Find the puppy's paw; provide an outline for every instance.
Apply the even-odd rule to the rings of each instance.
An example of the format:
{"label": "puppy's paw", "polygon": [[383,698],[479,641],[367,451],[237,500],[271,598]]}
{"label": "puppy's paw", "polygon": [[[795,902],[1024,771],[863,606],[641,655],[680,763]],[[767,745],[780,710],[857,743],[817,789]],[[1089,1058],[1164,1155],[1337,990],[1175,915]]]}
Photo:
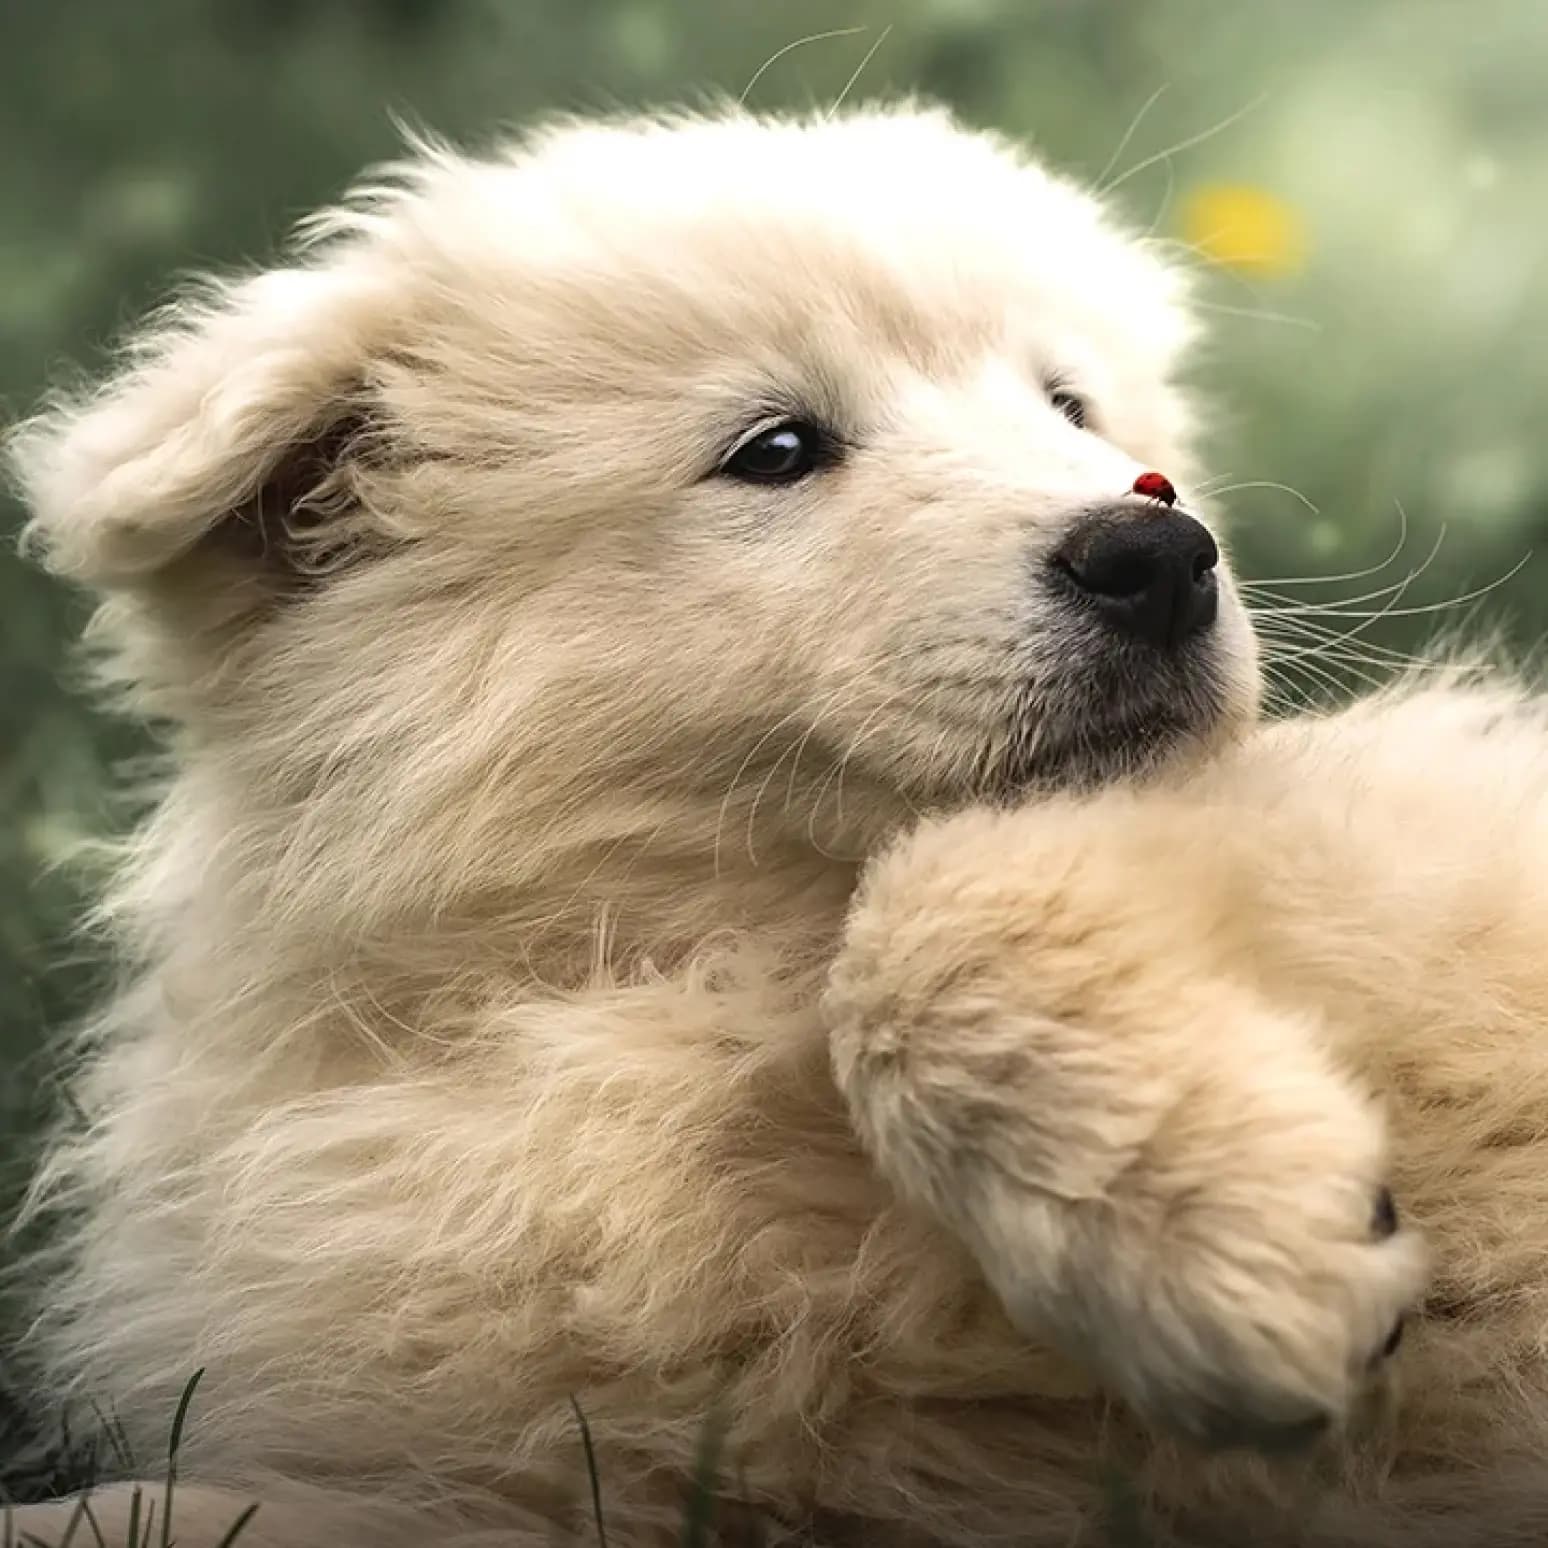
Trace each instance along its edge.
{"label": "puppy's paw", "polygon": [[[1211,1447],[1292,1448],[1337,1428],[1398,1348],[1406,1313],[1422,1292],[1425,1258],[1416,1234],[1402,1227],[1390,1193],[1381,1182],[1382,1148],[1378,1121],[1360,1100],[1330,1081],[1324,1113],[1239,1112],[1240,1123],[1223,1123],[1224,1114],[1178,1114],[1179,1125],[1192,1130],[1190,1146],[1168,1157],[1160,1143],[1101,1198],[1058,1202],[1029,1196],[1003,1178],[986,1195],[978,1230],[980,1258],[1013,1319],[1029,1333],[1054,1336],[1082,1355],[1147,1419]],[[1048,1274],[1050,1252],[1060,1269]]]}
{"label": "puppy's paw", "polygon": [[[1150,1419],[1214,1444],[1272,1445],[1309,1437],[1346,1419],[1422,1287],[1422,1252],[1383,1192],[1387,1169],[1383,1123],[1374,1104],[1334,1066],[1323,1029],[1223,970],[1218,934],[1234,927],[1219,908],[1199,905],[1222,887],[1193,849],[1194,886],[1172,886],[1179,850],[1169,807],[1153,831],[1137,821],[1137,798],[1118,794],[1109,802],[1045,803],[1006,815],[976,812],[921,827],[875,865],[859,894],[826,994],[835,1075],[863,1145],[900,1193],[925,1207],[970,1245],[1013,1319],[1028,1335],[1065,1345]],[[1170,866],[1166,890],[1138,884],[1148,864]]]}

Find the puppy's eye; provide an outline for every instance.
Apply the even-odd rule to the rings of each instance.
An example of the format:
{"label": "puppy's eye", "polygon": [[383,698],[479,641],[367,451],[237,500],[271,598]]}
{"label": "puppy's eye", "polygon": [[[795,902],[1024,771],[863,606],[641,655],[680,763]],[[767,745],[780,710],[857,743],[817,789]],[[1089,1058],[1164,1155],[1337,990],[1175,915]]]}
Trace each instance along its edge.
{"label": "puppy's eye", "polygon": [[1049,390],[1050,404],[1078,429],[1085,429],[1087,422],[1088,407],[1084,398],[1069,389],[1057,386]]}
{"label": "puppy's eye", "polygon": [[745,482],[764,484],[785,484],[795,482],[815,470],[831,454],[832,442],[827,433],[807,422],[792,419],[781,422],[757,433],[735,449],[720,468],[724,474]]}

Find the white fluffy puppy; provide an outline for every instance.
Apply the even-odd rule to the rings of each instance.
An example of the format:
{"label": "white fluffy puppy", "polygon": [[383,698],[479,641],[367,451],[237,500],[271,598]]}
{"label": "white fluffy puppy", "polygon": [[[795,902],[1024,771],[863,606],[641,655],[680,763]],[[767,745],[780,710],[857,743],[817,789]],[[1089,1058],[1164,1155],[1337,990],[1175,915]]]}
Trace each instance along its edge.
{"label": "white fluffy puppy", "polygon": [[[1154,1539],[1538,1543],[1548,1511],[1537,1462],[1548,1433],[1548,973],[1548,749],[1538,716],[1501,689],[1395,696],[1333,718],[1255,729],[1255,649],[1226,567],[1188,492],[1187,413],[1174,376],[1191,331],[1179,278],[1083,195],[994,138],[909,108],[792,122],[725,116],[558,127],[482,161],[433,149],[314,224],[292,263],[173,307],[101,392],[55,406],[15,441],[37,544],[55,571],[101,590],[96,636],[136,708],[167,727],[175,769],[107,904],[127,979],[83,1044],[76,1125],[51,1146],[36,1197],[70,1222],[32,1341],[43,1394],[114,1403],[148,1472],[188,1374],[206,1370],[185,1443],[177,1539],[212,1544],[245,1498],[263,1501],[248,1544],[545,1543],[590,1515],[572,1394],[590,1421],[614,1548],[675,1542],[706,1414],[723,1422],[721,1523],[753,1510],[805,1543],[1061,1544],[1099,1538],[1111,1470],[1140,1496]],[[1307,1440],[1298,1460],[1210,1459],[1200,1442]],[[1430,1310],[1387,1362],[1426,1279],[1416,1232],[1397,1228],[1388,1183],[1434,1254]]]}

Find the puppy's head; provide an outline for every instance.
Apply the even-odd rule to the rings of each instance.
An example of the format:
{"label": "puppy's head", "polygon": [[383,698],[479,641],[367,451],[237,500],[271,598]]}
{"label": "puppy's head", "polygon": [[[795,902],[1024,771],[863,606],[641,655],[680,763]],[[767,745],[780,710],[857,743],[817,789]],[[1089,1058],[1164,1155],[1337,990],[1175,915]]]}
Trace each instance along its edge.
{"label": "puppy's head", "polygon": [[1178,277],[1078,191],[938,113],[905,110],[785,123],[740,116],[561,127],[487,161],[432,150],[312,226],[296,262],[181,305],[150,331],[122,376],[26,426],[15,444],[39,542],[53,566],[108,593],[107,629],[144,701],[288,792],[315,800],[344,783],[361,811],[394,811],[418,833],[436,812],[486,808],[493,827],[518,823],[517,788],[712,793],[776,778],[793,822],[809,814],[788,792],[831,787],[835,772],[931,801],[1110,776],[1227,729],[1255,705],[1255,652],[1225,564],[1188,492],[1187,414],[1173,377],[1191,332]]}

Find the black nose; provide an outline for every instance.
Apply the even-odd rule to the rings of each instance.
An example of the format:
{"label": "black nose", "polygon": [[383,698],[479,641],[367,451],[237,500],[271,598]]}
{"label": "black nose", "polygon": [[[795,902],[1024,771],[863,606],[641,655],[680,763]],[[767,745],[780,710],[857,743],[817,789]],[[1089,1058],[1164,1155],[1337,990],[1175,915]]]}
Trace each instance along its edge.
{"label": "black nose", "polygon": [[1082,520],[1051,559],[1051,565],[1117,629],[1157,647],[1173,647],[1208,628],[1217,617],[1218,587],[1214,570],[1220,554],[1209,532],[1196,520],[1180,511],[1123,505],[1112,507]]}

